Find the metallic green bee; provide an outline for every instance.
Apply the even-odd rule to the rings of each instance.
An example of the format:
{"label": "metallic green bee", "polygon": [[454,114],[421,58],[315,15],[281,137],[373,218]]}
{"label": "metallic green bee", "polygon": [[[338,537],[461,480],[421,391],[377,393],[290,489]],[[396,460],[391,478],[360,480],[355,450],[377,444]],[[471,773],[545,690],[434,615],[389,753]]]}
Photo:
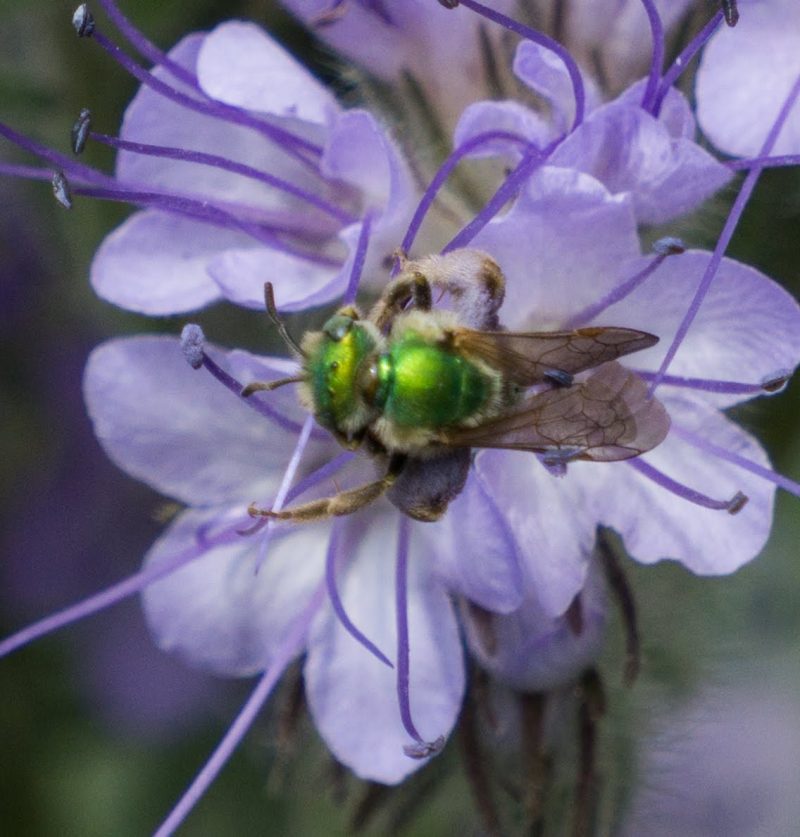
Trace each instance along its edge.
{"label": "metallic green bee", "polygon": [[[303,406],[347,448],[361,447],[387,463],[385,474],[380,480],[277,513],[251,506],[250,514],[302,522],[355,512],[384,494],[400,509],[417,520],[437,520],[462,489],[470,466],[471,448],[508,448],[539,453],[545,462],[559,467],[572,460],[613,461],[634,457],[660,444],[669,430],[669,417],[660,402],[647,398],[647,387],[638,376],[613,362],[617,357],[653,346],[659,338],[645,332],[615,327],[592,327],[568,331],[533,333],[508,332],[500,329],[497,314],[504,295],[504,278],[498,265],[484,252],[465,249],[412,261],[401,258],[401,270],[365,319],[353,305],[342,308],[317,332],[308,332],[298,346],[277,315],[270,285],[266,286],[267,312],[302,365],[300,376],[269,383],[255,382],[244,389],[244,395],[289,383],[300,383]],[[432,288],[449,295],[453,309],[433,309]],[[582,382],[573,382],[573,375],[599,367]]]}

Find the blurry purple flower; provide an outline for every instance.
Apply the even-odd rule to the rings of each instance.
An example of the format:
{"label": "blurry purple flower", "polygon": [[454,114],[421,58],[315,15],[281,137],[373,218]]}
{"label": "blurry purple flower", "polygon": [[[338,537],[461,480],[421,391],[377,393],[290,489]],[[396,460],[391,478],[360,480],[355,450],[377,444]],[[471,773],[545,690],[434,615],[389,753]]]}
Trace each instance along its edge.
{"label": "blurry purple flower", "polygon": [[677,833],[689,837],[765,837],[790,837],[796,833],[800,809],[800,780],[797,769],[800,758],[800,707],[796,695],[796,682],[773,671],[750,682],[741,683],[741,672],[736,673],[736,682],[706,688],[686,706],[677,711],[656,713],[655,729],[641,741],[641,778],[621,833],[626,837],[668,837]]}
{"label": "blurry purple flower", "polygon": [[[433,0],[295,0],[280,1],[313,29],[316,34],[345,56],[382,80],[393,83],[401,90],[406,78],[411,78],[421,89],[434,113],[448,132],[463,108],[472,101],[491,93],[491,68],[487,63],[487,45],[499,49],[498,30],[484,28],[479,17],[471,15],[454,15]],[[498,11],[513,13],[516,0],[494,0],[492,7]]]}
{"label": "blurry purple flower", "polygon": [[[800,5],[794,0],[740,0],[740,20],[735,28],[724,27],[717,31],[705,49],[697,76],[696,90],[698,119],[703,130],[718,149],[729,154],[744,157],[757,156],[791,89],[800,75]],[[800,109],[794,107],[771,150],[773,155],[800,154]]]}

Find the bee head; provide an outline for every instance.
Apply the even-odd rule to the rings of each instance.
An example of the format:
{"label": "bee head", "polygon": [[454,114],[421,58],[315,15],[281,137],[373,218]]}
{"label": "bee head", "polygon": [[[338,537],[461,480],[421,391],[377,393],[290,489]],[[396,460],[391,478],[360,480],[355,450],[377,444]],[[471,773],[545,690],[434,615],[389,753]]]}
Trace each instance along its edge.
{"label": "bee head", "polygon": [[360,318],[358,311],[350,306],[340,310],[325,323],[321,331],[307,333],[301,346],[304,353],[305,383],[301,392],[306,406],[314,415],[319,424],[333,432],[345,447],[357,446],[365,428],[374,417],[373,411],[365,401],[359,385],[361,370],[372,363],[383,339],[373,324]]}

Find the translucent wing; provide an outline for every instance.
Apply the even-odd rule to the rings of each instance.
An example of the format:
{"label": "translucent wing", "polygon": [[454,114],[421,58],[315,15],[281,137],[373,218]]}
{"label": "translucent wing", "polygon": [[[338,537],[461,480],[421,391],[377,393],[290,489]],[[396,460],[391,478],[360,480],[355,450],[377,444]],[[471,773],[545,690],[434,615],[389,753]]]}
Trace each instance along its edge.
{"label": "translucent wing", "polygon": [[659,341],[656,336],[636,330],[613,327],[589,327],[571,331],[533,333],[511,332],[492,332],[467,329],[458,329],[453,332],[453,343],[458,352],[481,360],[502,373],[505,380],[523,386],[531,386],[563,373],[569,376],[654,345]]}
{"label": "translucent wing", "polygon": [[638,376],[614,362],[603,366],[583,383],[531,395],[508,411],[475,427],[453,429],[442,434],[441,441],[446,445],[526,450],[544,454],[554,462],[564,462],[576,459],[599,461],[615,461],[634,457],[655,447],[666,437],[670,423],[667,412],[657,400],[647,398],[647,386]]}

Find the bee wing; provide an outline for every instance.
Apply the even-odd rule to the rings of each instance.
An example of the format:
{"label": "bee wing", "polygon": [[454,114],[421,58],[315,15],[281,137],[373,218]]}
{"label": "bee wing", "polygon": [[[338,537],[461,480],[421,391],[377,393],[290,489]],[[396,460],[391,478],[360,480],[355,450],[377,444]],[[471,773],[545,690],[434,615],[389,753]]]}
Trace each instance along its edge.
{"label": "bee wing", "polygon": [[454,345],[459,352],[483,361],[503,375],[504,379],[521,386],[531,386],[563,373],[572,375],[654,345],[659,341],[656,336],[637,330],[613,327],[588,327],[572,331],[532,333],[516,332],[491,332],[457,328],[453,333]]}
{"label": "bee wing", "polygon": [[544,454],[554,463],[579,459],[597,461],[616,461],[633,457],[652,449],[666,437],[670,424],[668,413],[656,399],[647,399],[647,386],[638,376],[614,362],[603,366],[583,383],[531,395],[508,411],[475,427],[460,428],[442,433],[441,441],[447,445],[525,450]]}

